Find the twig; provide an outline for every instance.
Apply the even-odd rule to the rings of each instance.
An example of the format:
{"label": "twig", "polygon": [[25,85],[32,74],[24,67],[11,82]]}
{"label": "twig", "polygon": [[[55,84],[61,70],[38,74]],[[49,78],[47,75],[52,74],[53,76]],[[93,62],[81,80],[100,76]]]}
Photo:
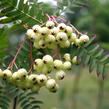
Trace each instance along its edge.
{"label": "twig", "polygon": [[31,53],[30,51],[31,55],[31,67],[29,71],[30,73],[32,71],[33,65],[33,60],[32,47],[32,38],[30,41],[30,49]]}
{"label": "twig", "polygon": [[15,63],[16,58],[20,51],[27,39],[27,36],[25,39],[18,50],[12,62],[11,68],[11,72],[13,68],[13,64]]}
{"label": "twig", "polygon": [[51,16],[52,20],[56,25],[57,27],[58,25],[58,24],[54,16]]}
{"label": "twig", "polygon": [[60,17],[56,16],[53,16],[65,22],[66,22],[68,21]]}
{"label": "twig", "polygon": [[47,14],[44,15],[49,19],[47,20],[51,20],[50,16]]}
{"label": "twig", "polygon": [[[76,37],[78,38],[79,35],[83,33],[80,33],[72,24],[68,23],[72,28],[76,33],[77,31],[78,36]],[[67,20],[63,18],[57,16],[53,16],[65,22],[66,24],[67,22]]]}
{"label": "twig", "polygon": [[18,71],[18,68],[15,62],[14,64],[15,66]]}
{"label": "twig", "polygon": [[14,100],[13,109],[16,109],[17,101],[17,97],[15,97]]}

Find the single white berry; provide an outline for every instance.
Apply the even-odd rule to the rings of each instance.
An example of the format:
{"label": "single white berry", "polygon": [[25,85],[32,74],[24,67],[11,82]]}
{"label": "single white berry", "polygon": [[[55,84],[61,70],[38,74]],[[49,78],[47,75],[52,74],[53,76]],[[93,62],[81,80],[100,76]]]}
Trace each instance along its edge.
{"label": "single white berry", "polygon": [[3,78],[6,79],[10,79],[12,76],[12,72],[9,70],[7,69],[3,71]]}
{"label": "single white berry", "polygon": [[42,27],[40,30],[40,35],[43,37],[47,36],[49,32],[49,31],[46,27]]}
{"label": "single white berry", "polygon": [[41,27],[38,25],[34,25],[32,28],[35,34],[41,33],[40,32]]}
{"label": "single white berry", "polygon": [[74,41],[78,38],[77,37],[75,33],[72,33],[70,37],[69,35],[69,40],[72,42],[76,42]]}
{"label": "single white berry", "polygon": [[62,48],[66,48],[70,47],[70,42],[71,41],[67,40],[62,43],[60,43],[60,45]]}
{"label": "single white berry", "polygon": [[53,43],[54,41],[55,43],[55,37],[52,35],[48,35],[45,40],[45,42],[47,42],[49,44]]}
{"label": "single white berry", "polygon": [[44,40],[42,38],[39,42],[40,49],[41,48],[45,48],[46,46],[46,44]]}
{"label": "single white berry", "polygon": [[71,69],[71,62],[67,61],[63,63],[63,68],[64,70],[68,70]]}
{"label": "single white berry", "polygon": [[47,79],[46,86],[48,89],[53,89],[56,85],[56,81],[53,79],[49,79],[48,81]]}
{"label": "single white berry", "polygon": [[34,70],[38,71],[36,72],[41,72],[42,70],[42,68],[44,64],[42,59],[36,59],[34,63]]}
{"label": "single white berry", "polygon": [[62,70],[60,70],[56,72],[56,77],[59,81],[60,80],[64,79],[65,75],[66,75],[64,71]]}
{"label": "single white berry", "polygon": [[70,26],[66,26],[65,33],[69,35],[70,34],[73,32],[72,28]]}
{"label": "single white berry", "polygon": [[81,62],[80,58],[79,58],[76,56],[75,55],[72,59],[72,63],[75,64],[80,64],[80,60]]}
{"label": "single white berry", "polygon": [[39,49],[40,48],[39,43],[39,41],[34,41],[34,45],[33,46],[37,49]]}
{"label": "single white berry", "polygon": [[37,81],[38,75],[34,74],[32,74],[28,76],[28,81],[30,81],[32,83],[37,83]]}
{"label": "single white berry", "polygon": [[57,83],[54,88],[49,89],[50,92],[56,93],[58,91],[59,87],[59,85]]}
{"label": "single white berry", "polygon": [[3,72],[0,68],[0,78],[3,78]]}
{"label": "single white berry", "polygon": [[56,37],[56,39],[60,42],[68,40],[67,34],[63,32],[59,32]]}
{"label": "single white berry", "polygon": [[31,37],[31,35],[35,33],[34,32],[32,29],[28,29],[26,34],[30,39]]}
{"label": "single white berry", "polygon": [[65,61],[70,61],[71,60],[70,55],[69,53],[65,53],[64,56]]}
{"label": "single white berry", "polygon": [[24,77],[25,79],[28,73],[26,70],[27,69],[22,68],[18,70],[19,77],[24,79]]}
{"label": "single white berry", "polygon": [[58,32],[58,30],[55,26],[54,28],[50,30],[50,34],[56,36]]}
{"label": "single white berry", "polygon": [[38,79],[37,80],[39,85],[44,85],[46,83],[47,79],[46,75],[42,74],[40,74],[39,76],[38,74]]}
{"label": "single white berry", "polygon": [[60,23],[57,28],[58,28],[59,31],[65,31],[66,27],[67,26],[63,23]]}
{"label": "single white berry", "polygon": [[34,40],[32,41],[37,42],[40,40],[40,34],[35,35],[37,34],[33,35],[35,36],[31,36]]}
{"label": "single white berry", "polygon": [[61,69],[63,66],[63,64],[61,60],[55,60],[54,63],[54,69]]}
{"label": "single white berry", "polygon": [[80,39],[76,39],[75,42],[75,43],[78,47],[81,43]]}
{"label": "single white berry", "polygon": [[43,60],[44,65],[45,64],[49,64],[47,65],[53,64],[53,60],[52,56],[48,55],[45,55],[42,60]]}
{"label": "single white berry", "polygon": [[42,68],[43,64],[43,60],[41,59],[35,59],[35,63],[34,61],[36,67],[41,68]]}
{"label": "single white berry", "polygon": [[47,21],[46,26],[48,29],[52,29],[55,25],[53,21]]}
{"label": "single white berry", "polygon": [[80,36],[80,39],[81,43],[87,43],[89,40],[89,36],[85,35],[81,35],[83,36]]}
{"label": "single white berry", "polygon": [[15,81],[20,79],[19,73],[18,72],[14,72],[12,76],[12,79],[15,80]]}

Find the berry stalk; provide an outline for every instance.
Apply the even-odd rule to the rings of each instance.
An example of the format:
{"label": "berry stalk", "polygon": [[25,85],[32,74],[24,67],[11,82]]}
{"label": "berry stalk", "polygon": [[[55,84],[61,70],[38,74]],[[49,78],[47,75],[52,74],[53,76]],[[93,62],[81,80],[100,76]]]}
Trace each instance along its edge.
{"label": "berry stalk", "polygon": [[20,51],[27,39],[27,36],[25,39],[18,50],[12,62],[11,69],[12,72],[13,66],[14,64],[18,54],[19,54]]}
{"label": "berry stalk", "polygon": [[29,71],[30,73],[32,71],[33,65],[33,59],[32,46],[32,38],[30,41],[30,49],[31,53],[30,51],[31,57],[31,67]]}
{"label": "berry stalk", "polygon": [[47,20],[51,20],[50,16],[47,14],[44,15],[49,19]]}
{"label": "berry stalk", "polygon": [[57,27],[58,25],[58,24],[54,16],[51,16],[52,20],[56,25]]}

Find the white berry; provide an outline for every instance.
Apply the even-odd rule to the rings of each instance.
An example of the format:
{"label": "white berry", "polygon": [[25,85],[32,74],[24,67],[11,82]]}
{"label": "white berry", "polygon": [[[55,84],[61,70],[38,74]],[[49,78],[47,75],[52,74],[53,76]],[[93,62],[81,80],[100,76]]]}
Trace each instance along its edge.
{"label": "white berry", "polygon": [[63,23],[60,23],[57,28],[58,28],[59,31],[65,31],[66,27],[67,26]]}
{"label": "white berry", "polygon": [[61,69],[63,65],[62,61],[60,60],[55,60],[54,63],[54,68],[57,69]]}
{"label": "white berry", "polygon": [[63,63],[63,69],[67,70],[71,69],[71,62],[67,61]]}
{"label": "white berry", "polygon": [[71,60],[70,55],[69,53],[65,53],[64,55],[64,59],[67,61],[70,61]]}
{"label": "white berry", "polygon": [[40,31],[41,27],[38,25],[34,25],[32,28],[35,34],[36,32],[36,34],[40,33]]}
{"label": "white berry", "polygon": [[56,85],[56,81],[53,79],[49,79],[48,81],[47,79],[46,86],[49,90],[50,89],[54,88]]}
{"label": "white berry", "polygon": [[12,72],[11,71],[7,69],[8,70],[4,70],[3,73],[3,78],[6,79],[10,79],[12,76]]}
{"label": "white berry", "polygon": [[53,64],[53,58],[49,55],[45,55],[42,60],[43,60],[44,64],[49,64],[47,65]]}
{"label": "white berry", "polygon": [[34,32],[32,29],[28,29],[26,34],[30,39],[31,37],[31,35],[35,33]]}
{"label": "white berry", "polygon": [[40,74],[39,76],[38,74],[38,79],[37,80],[39,85],[44,85],[46,83],[47,79],[46,75],[42,74]]}
{"label": "white berry", "polygon": [[68,38],[66,34],[67,33],[61,32],[59,32],[56,37],[56,38],[59,42],[66,41]]}
{"label": "white berry", "polygon": [[46,23],[46,27],[49,29],[52,29],[55,25],[53,21],[49,21]]}
{"label": "white berry", "polygon": [[87,35],[84,35],[80,36],[80,39],[81,43],[85,43],[89,41],[89,37]]}
{"label": "white berry", "polygon": [[66,26],[65,33],[69,34],[68,35],[72,33],[73,31],[71,27],[70,26]]}
{"label": "white berry", "polygon": [[59,81],[60,80],[64,79],[65,75],[66,75],[64,71],[62,70],[60,70],[56,72],[56,77]]}

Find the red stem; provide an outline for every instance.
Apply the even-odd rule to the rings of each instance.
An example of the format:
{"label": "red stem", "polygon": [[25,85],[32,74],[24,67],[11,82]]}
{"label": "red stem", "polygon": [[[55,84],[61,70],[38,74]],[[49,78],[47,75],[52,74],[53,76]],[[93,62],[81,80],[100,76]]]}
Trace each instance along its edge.
{"label": "red stem", "polygon": [[56,16],[53,16],[65,22],[66,22],[68,21],[60,17]]}
{"label": "red stem", "polygon": [[18,68],[15,62],[14,64],[15,66],[18,71]]}
{"label": "red stem", "polygon": [[30,49],[31,53],[30,51],[31,55],[31,67],[29,71],[30,73],[32,71],[33,65],[33,59],[32,46],[32,38],[30,41]]}
{"label": "red stem", "polygon": [[25,39],[18,50],[12,62],[11,68],[11,72],[12,71],[14,63],[15,63],[16,58],[20,51],[27,39],[27,36]]}
{"label": "red stem", "polygon": [[57,27],[58,25],[58,24],[54,16],[51,16],[52,20],[56,25]]}
{"label": "red stem", "polygon": [[50,16],[47,14],[44,15],[49,19],[47,20],[51,20]]}
{"label": "red stem", "polygon": [[78,36],[77,37],[78,39],[79,34],[82,34],[71,24],[69,24],[76,33],[77,31]]}
{"label": "red stem", "polygon": [[[77,37],[78,39],[79,34],[82,34],[71,24],[69,24],[76,33],[77,31],[78,36]],[[65,22],[66,22],[68,21],[60,17],[56,16],[53,16]]]}

